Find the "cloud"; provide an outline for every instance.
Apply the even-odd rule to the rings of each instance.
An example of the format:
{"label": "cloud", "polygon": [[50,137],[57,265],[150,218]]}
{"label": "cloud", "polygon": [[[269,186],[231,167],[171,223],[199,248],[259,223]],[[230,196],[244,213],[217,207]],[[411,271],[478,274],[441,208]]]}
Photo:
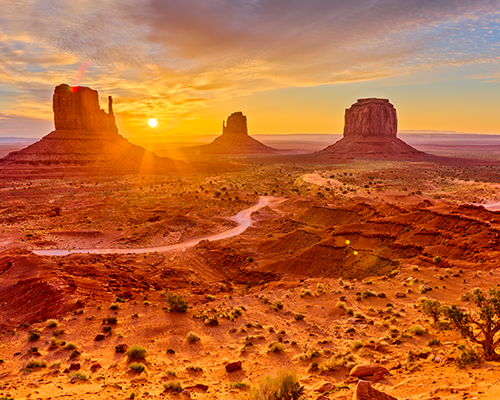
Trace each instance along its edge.
{"label": "cloud", "polygon": [[[78,0],[22,0],[18,1],[0,0],[0,81],[26,90],[25,94],[34,99],[41,90],[49,90],[62,81],[70,82],[79,64],[86,60],[92,61],[87,80],[92,87],[116,94],[123,99],[116,109],[140,120],[155,108],[170,118],[188,115],[209,102],[221,101],[259,91],[292,86],[311,86],[329,83],[361,81],[411,73],[440,66],[486,63],[494,70],[500,59],[500,8],[497,0],[349,0]],[[17,102],[27,101],[19,96]]]}

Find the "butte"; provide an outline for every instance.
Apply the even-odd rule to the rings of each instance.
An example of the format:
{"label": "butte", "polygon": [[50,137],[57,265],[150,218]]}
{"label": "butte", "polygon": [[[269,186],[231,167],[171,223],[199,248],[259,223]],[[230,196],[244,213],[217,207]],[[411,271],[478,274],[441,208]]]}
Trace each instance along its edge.
{"label": "butte", "polygon": [[396,109],[387,99],[371,98],[360,99],[345,111],[345,122],[343,136],[341,140],[314,154],[320,160],[378,159],[383,160],[421,160],[426,154],[412,147],[397,137],[397,116]]}
{"label": "butte", "polygon": [[151,173],[171,172],[177,162],[167,158],[160,157],[153,153],[131,143],[119,134],[115,121],[112,98],[108,96],[108,113],[99,108],[98,91],[85,87],[71,87],[64,83],[55,88],[53,96],[53,106],[55,130],[45,136],[39,141],[19,151],[11,153],[0,160],[0,175],[9,177],[54,176],[88,173],[95,175],[114,173],[122,174],[129,173]]}
{"label": "butte", "polygon": [[201,154],[273,154],[279,152],[275,149],[265,145],[259,141],[253,138],[248,134],[247,121],[247,117],[241,112],[233,112],[228,118],[226,123],[223,122],[222,135],[218,137],[210,144],[202,146],[198,146],[194,149]]}

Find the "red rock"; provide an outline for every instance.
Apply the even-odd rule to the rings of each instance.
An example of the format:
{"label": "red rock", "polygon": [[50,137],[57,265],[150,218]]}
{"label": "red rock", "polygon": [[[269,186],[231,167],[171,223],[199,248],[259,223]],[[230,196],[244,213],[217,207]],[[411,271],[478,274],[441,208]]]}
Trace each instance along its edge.
{"label": "red rock", "polygon": [[365,365],[357,365],[350,371],[349,375],[354,376],[359,378],[363,378],[369,376],[373,376],[372,381],[375,382],[383,378],[384,375],[390,373],[387,369],[376,364],[369,364]]}
{"label": "red rock", "polygon": [[189,390],[185,389],[179,394],[186,397],[191,398],[191,394]]}
{"label": "red rock", "polygon": [[227,124],[223,123],[222,135],[218,137],[209,145],[195,147],[190,150],[206,154],[268,154],[277,153],[276,149],[267,146],[248,135],[247,118],[242,112],[235,112],[230,115],[227,120]]}
{"label": "red rock", "polygon": [[75,371],[80,370],[81,366],[80,363],[71,363],[69,369],[69,371]]}
{"label": "red rock", "polygon": [[359,158],[378,159],[413,159],[425,156],[425,153],[419,151],[397,138],[397,119],[396,108],[386,99],[372,98],[360,99],[345,112],[345,121],[343,138],[339,141],[316,154],[318,159],[355,159]]}
{"label": "red rock", "polygon": [[236,361],[238,362],[232,362],[226,365],[225,368],[227,372],[233,372],[237,370],[242,369],[242,362],[240,361]]}
{"label": "red rock", "polygon": [[96,363],[92,365],[90,369],[92,371],[90,372],[95,372],[100,369],[102,368],[100,364],[98,363]]}
{"label": "red rock", "polygon": [[328,392],[334,389],[335,389],[336,386],[329,382],[322,384],[319,388],[315,389],[316,392],[323,393]]}
{"label": "red rock", "polygon": [[115,352],[120,353],[125,353],[127,351],[128,347],[128,345],[124,343],[123,343],[115,346]]}
{"label": "red rock", "polygon": [[103,334],[97,334],[94,340],[97,341],[102,341],[105,337],[105,335]]}
{"label": "red rock", "polygon": [[369,382],[361,380],[357,383],[356,391],[354,395],[353,400],[397,400],[397,398],[386,394],[373,388]]}
{"label": "red rock", "polygon": [[399,298],[403,298],[406,297],[406,294],[398,291],[398,292],[395,293],[395,297]]}

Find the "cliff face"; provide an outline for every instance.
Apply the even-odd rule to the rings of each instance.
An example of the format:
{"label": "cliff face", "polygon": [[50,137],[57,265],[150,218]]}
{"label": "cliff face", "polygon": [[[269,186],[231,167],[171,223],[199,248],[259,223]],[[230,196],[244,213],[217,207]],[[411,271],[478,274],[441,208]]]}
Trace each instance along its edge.
{"label": "cliff face", "polygon": [[369,98],[365,99],[360,99],[348,109],[346,109],[345,116],[344,137],[379,137],[396,138],[397,132],[397,117],[396,110],[388,99]]}
{"label": "cliff face", "polygon": [[53,99],[54,122],[56,130],[80,130],[93,132],[100,131],[109,131],[118,132],[116,125],[112,107],[112,99],[109,95],[108,102],[108,113],[101,109],[99,105],[98,92],[87,87],[71,87],[66,84],[61,84],[55,88]]}
{"label": "cliff face", "polygon": [[397,138],[397,113],[393,105],[387,99],[367,98],[359,100],[345,111],[345,118],[344,135],[342,139],[321,151],[316,153],[318,161],[325,160],[370,159],[378,159],[399,160],[416,159],[426,155]]}
{"label": "cliff face", "polygon": [[223,123],[223,127],[222,134],[227,136],[236,135],[248,135],[247,121],[247,117],[240,111],[239,112],[235,112],[230,115],[227,120],[227,124]]}

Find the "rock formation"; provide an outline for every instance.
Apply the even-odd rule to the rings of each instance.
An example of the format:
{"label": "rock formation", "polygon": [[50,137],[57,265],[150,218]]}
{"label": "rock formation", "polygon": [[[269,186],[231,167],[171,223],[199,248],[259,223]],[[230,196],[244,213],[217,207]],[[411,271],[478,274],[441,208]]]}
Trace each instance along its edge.
{"label": "rock formation", "polygon": [[65,84],[61,84],[55,88],[53,98],[53,106],[55,130],[50,133],[37,142],[19,151],[12,153],[0,160],[0,173],[12,174],[17,171],[18,175],[47,173],[39,167],[44,166],[66,172],[69,166],[74,166],[105,170],[113,169],[123,173],[135,171],[148,172],[167,170],[172,167],[173,160],[157,156],[153,153],[131,143],[119,134],[115,121],[111,95],[108,99],[108,113],[99,108],[98,92],[87,87],[71,87]]}
{"label": "rock formation", "polygon": [[194,150],[202,154],[272,154],[277,152],[277,150],[266,145],[248,135],[247,118],[242,112],[234,112],[227,118],[227,123],[223,123],[222,135],[216,138],[211,144],[203,146],[197,146]]}
{"label": "rock formation", "polygon": [[345,121],[343,138],[334,144],[317,153],[322,158],[353,159],[361,158],[376,159],[415,159],[426,154],[408,145],[397,137],[397,116],[395,107],[386,99],[367,98],[359,100],[345,111]]}

